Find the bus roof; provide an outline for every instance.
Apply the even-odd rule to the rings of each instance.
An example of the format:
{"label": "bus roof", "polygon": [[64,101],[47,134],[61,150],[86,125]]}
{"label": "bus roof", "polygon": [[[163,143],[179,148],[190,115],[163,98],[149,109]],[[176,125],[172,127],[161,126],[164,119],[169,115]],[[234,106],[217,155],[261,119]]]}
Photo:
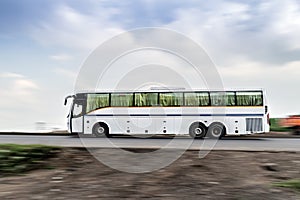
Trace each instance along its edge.
{"label": "bus roof", "polygon": [[140,93],[147,92],[237,92],[235,91],[244,92],[257,92],[259,91],[264,92],[265,90],[261,88],[249,89],[242,88],[234,89],[231,88],[227,89],[188,89],[180,88],[176,89],[172,88],[150,88],[152,89],[144,90],[146,89],[141,90],[137,89],[139,90],[81,90],[76,92],[76,94],[80,94],[99,93],[137,93],[142,92]]}

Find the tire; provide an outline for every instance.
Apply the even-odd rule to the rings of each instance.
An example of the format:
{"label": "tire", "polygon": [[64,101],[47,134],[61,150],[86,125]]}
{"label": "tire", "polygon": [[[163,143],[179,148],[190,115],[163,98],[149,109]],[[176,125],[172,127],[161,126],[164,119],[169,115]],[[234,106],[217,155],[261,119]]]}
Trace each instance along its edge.
{"label": "tire", "polygon": [[294,127],[292,129],[292,134],[295,135],[300,135],[300,127],[298,126]]}
{"label": "tire", "polygon": [[102,137],[107,136],[105,137],[110,137],[109,130],[107,125],[103,123],[98,123],[94,125],[92,132],[94,136],[98,137]]}
{"label": "tire", "polygon": [[208,138],[213,139],[220,139],[224,136],[226,135],[226,131],[225,126],[221,123],[214,122],[216,123],[212,123],[208,128],[207,134]]}
{"label": "tire", "polygon": [[206,126],[201,123],[197,122],[195,123],[194,123],[190,126],[189,131],[189,135],[193,138],[200,138],[198,139],[205,137],[207,130]]}
{"label": "tire", "polygon": [[79,135],[79,133],[77,132],[71,132],[70,135],[74,137],[80,136]]}

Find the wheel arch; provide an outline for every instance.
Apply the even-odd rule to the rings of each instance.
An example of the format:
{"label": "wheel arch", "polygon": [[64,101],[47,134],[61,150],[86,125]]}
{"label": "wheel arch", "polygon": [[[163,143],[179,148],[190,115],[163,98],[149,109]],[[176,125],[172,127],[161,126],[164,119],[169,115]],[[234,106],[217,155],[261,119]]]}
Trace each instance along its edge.
{"label": "wheel arch", "polygon": [[190,129],[193,125],[198,124],[203,125],[201,126],[205,127],[206,131],[208,128],[208,127],[203,121],[199,120],[197,121],[195,121],[190,124],[188,128]]}

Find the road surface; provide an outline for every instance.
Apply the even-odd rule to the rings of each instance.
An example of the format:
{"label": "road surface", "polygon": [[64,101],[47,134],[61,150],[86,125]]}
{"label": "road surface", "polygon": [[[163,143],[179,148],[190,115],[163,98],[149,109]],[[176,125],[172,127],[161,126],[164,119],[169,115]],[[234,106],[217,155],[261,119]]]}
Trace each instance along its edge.
{"label": "road surface", "polygon": [[51,145],[69,147],[88,147],[111,148],[155,148],[153,149],[162,148],[170,148],[196,150],[231,150],[254,151],[300,151],[300,138],[255,138],[245,137],[225,138],[221,140],[212,140],[206,139],[198,140],[194,140],[188,137],[172,138],[134,138],[128,137],[108,138],[78,138],[71,136],[62,136],[24,135],[0,135],[0,144],[14,143],[15,144],[36,144]]}

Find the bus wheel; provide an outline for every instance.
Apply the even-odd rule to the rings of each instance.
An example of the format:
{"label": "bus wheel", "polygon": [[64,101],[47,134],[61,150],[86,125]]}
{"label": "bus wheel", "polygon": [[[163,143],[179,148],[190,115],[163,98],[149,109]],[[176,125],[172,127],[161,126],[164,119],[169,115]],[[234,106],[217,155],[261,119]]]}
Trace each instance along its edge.
{"label": "bus wheel", "polygon": [[95,124],[92,131],[93,135],[95,135],[97,137],[102,137],[104,136],[109,137],[109,133],[107,125],[103,123],[99,123]]}
{"label": "bus wheel", "polygon": [[206,134],[206,129],[205,125],[201,124],[203,123],[196,122],[192,124],[189,129],[189,135],[193,138],[203,138]]}
{"label": "bus wheel", "polygon": [[226,131],[225,126],[221,123],[220,123],[214,122],[216,123],[212,123],[208,128],[208,130],[207,134],[208,138],[215,139],[221,139],[224,135],[225,137]]}
{"label": "bus wheel", "polygon": [[300,135],[300,126],[296,126],[292,127],[292,134],[295,135]]}

